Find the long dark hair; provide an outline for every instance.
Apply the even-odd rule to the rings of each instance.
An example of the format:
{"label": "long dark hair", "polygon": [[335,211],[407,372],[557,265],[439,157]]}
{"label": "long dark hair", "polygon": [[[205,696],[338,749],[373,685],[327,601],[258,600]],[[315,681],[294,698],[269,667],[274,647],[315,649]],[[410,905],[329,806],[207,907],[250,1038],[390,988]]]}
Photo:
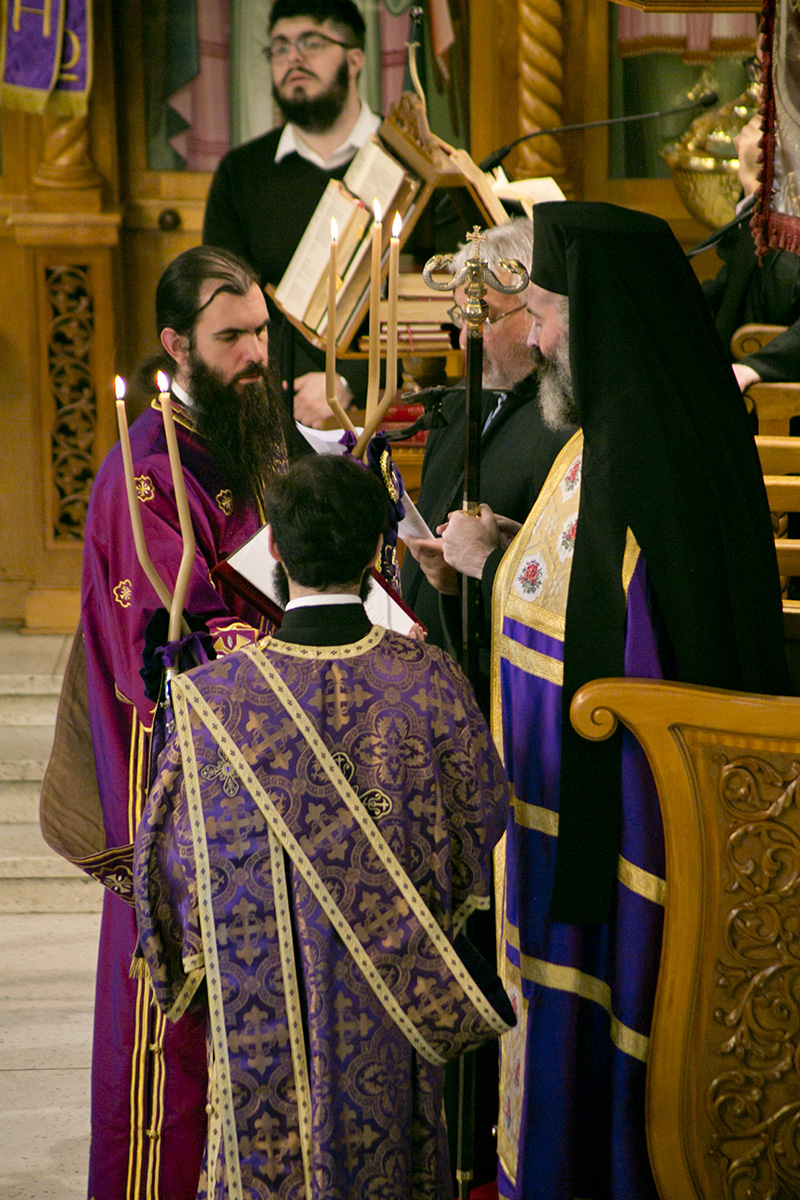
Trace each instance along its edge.
{"label": "long dark hair", "polygon": [[[259,286],[258,276],[250,265],[237,255],[219,247],[201,245],[190,249],[177,256],[164,271],[157,286],[155,299],[156,321],[158,336],[168,327],[181,336],[190,336],[200,313],[219,292],[229,292],[238,296],[246,296],[255,282]],[[199,299],[202,286],[209,280],[218,280],[219,285],[201,306]]]}

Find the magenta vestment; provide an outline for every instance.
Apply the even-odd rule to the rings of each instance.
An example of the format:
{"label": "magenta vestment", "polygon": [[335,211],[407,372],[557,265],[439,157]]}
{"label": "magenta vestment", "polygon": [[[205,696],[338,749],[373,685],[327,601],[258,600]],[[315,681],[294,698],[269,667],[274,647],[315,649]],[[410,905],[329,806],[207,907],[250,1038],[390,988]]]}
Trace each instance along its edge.
{"label": "magenta vestment", "polygon": [[200,982],[213,1056],[207,1162],[198,1197],[297,1200],[446,1200],[452,1195],[441,1101],[445,1060],[507,1028],[451,941],[472,908],[489,906],[491,848],[503,830],[508,798],[504,775],[484,719],[464,678],[442,651],[376,627],[358,641],[344,646],[301,646],[271,639],[193,670],[173,683],[176,733],[159,760],[160,773],[137,833],[135,867],[137,919],[160,1007],[179,1023]]}
{"label": "magenta vestment", "polygon": [[[129,976],[137,939],[128,870],[119,871],[117,889],[123,896],[105,893],[98,964],[92,1075],[92,1134],[89,1181],[89,1200],[187,1200],[195,1195],[205,1137],[206,1069],[204,1023],[190,1017],[177,1028],[169,1027],[153,1004],[149,980]],[[95,480],[86,524],[82,588],[82,628],[85,641],[90,717],[98,783],[108,849],[132,844],[147,790],[148,751],[153,705],[144,695],[140,671],[145,627],[159,602],[135,555],[119,445],[109,453]],[[233,514],[230,498],[201,441],[191,432],[182,409],[175,406],[177,433],[196,541],[196,557],[185,606],[188,613],[258,620],[233,598],[223,598],[213,586],[208,571],[223,556],[237,548],[260,524],[255,508]],[[133,424],[130,435],[138,498],[148,553],[169,588],[173,587],[181,556],[181,540],[161,414],[151,408]]]}

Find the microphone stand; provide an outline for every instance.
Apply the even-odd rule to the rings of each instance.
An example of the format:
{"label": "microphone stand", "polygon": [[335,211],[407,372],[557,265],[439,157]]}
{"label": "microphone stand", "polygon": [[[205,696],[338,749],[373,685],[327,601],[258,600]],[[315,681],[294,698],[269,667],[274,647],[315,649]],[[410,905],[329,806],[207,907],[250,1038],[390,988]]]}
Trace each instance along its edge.
{"label": "microphone stand", "polygon": [[693,102],[674,108],[599,120],[536,130],[522,135],[491,153],[478,164],[480,170],[487,172],[498,166],[511,150],[524,141],[533,139],[537,137],[612,126],[633,121],[639,121],[669,116],[691,111],[699,107],[709,108],[718,102],[720,96],[715,91],[703,95]]}

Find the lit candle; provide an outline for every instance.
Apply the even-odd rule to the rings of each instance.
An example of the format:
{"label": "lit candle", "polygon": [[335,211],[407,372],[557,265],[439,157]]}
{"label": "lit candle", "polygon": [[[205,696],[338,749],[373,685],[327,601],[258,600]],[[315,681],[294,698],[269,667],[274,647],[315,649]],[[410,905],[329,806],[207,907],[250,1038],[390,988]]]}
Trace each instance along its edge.
{"label": "lit candle", "polygon": [[326,391],[328,403],[331,409],[336,398],[336,291],[337,263],[338,228],[335,218],[331,218],[330,225],[330,242],[326,339]]}
{"label": "lit candle", "polygon": [[325,333],[326,339],[326,391],[327,403],[342,428],[355,433],[355,429],[336,396],[336,310],[337,272],[338,228],[335,218],[331,218],[331,236],[329,265],[327,321]]}
{"label": "lit candle", "polygon": [[159,394],[159,401],[163,408],[165,400],[169,400],[170,386],[169,378],[163,371],[159,370],[156,377]]}
{"label": "lit candle", "polygon": [[132,532],[138,560],[145,574],[151,583],[161,602],[167,609],[171,605],[172,597],[167,587],[156,570],[150,558],[145,545],[139,502],[136,491],[124,398],[126,387],[124,379],[117,375],[114,382],[116,401],[116,407],[124,474]]}
{"label": "lit candle", "polygon": [[399,258],[399,236],[402,223],[399,213],[395,213],[389,249],[388,302],[387,309],[387,352],[386,385],[380,404],[376,406],[373,412],[365,417],[365,426],[353,449],[353,456],[357,458],[362,457],[369,441],[384,418],[395,397],[397,386],[397,321]]}
{"label": "lit candle", "polygon": [[183,610],[195,553],[195,538],[175,428],[168,376],[160,370],[157,374],[157,384],[164,425],[183,548],[170,609],[169,636],[170,641],[178,639],[183,621]]}
{"label": "lit candle", "polygon": [[366,424],[369,425],[377,408],[380,370],[380,274],[382,231],[382,217],[380,205],[377,198],[374,203],[374,221],[372,235],[370,289],[369,360],[366,409]]}
{"label": "lit candle", "polygon": [[400,214],[396,212],[392,228],[389,252],[387,333],[386,385],[382,407],[387,408],[393,403],[397,386],[397,317],[398,295],[399,253],[399,237],[402,224]]}

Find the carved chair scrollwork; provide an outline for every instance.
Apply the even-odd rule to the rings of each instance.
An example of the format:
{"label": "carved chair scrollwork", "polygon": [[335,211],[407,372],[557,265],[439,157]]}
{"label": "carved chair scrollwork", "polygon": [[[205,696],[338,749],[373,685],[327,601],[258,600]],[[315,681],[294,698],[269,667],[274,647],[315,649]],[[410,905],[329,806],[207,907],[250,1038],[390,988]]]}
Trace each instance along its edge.
{"label": "carved chair scrollwork", "polygon": [[764,697],[652,681],[611,679],[594,681],[580,689],[572,704],[572,723],[586,738],[603,739],[622,721],[642,743],[655,776],[665,829],[667,882],[664,938],[648,1062],[646,1127],[650,1157],[661,1200],[785,1200],[800,1195],[800,753],[800,699]]}

